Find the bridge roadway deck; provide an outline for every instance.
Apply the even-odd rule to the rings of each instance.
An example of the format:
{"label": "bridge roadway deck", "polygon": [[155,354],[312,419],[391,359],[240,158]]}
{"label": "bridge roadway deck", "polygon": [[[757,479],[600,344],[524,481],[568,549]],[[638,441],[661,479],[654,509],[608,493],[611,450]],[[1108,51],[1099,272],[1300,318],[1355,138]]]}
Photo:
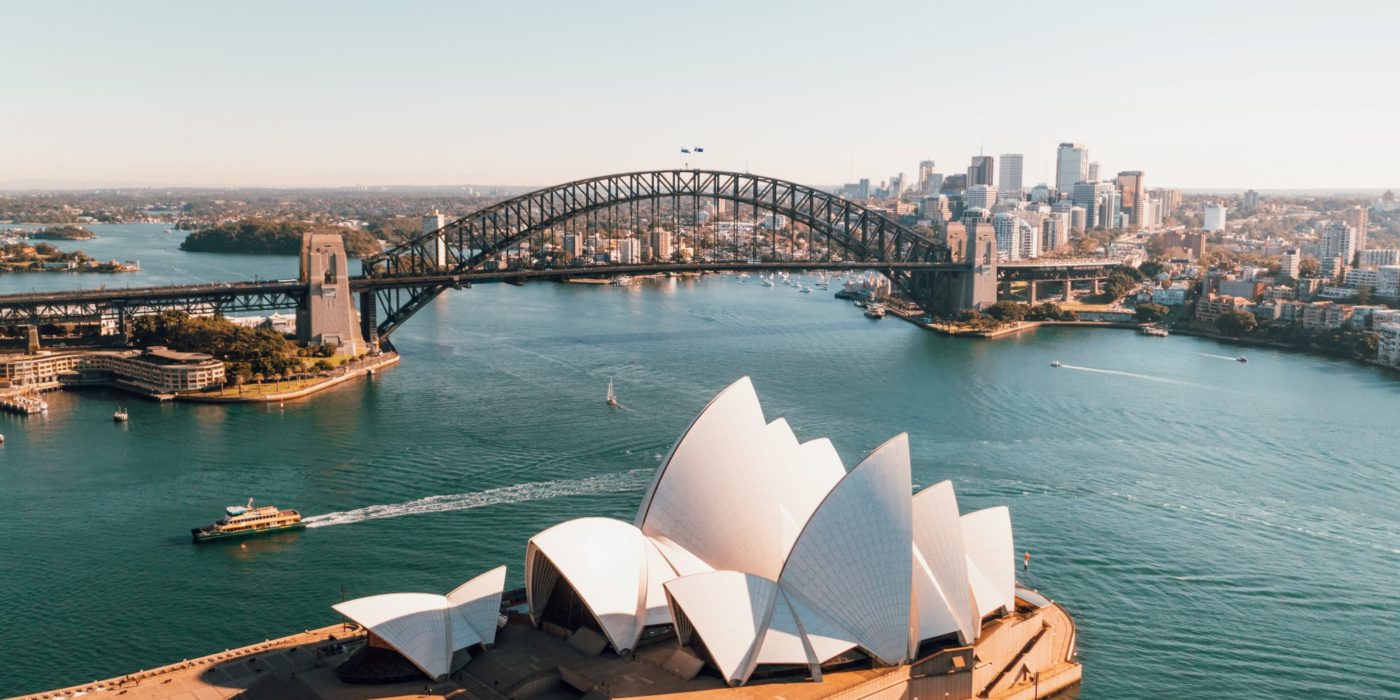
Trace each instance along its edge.
{"label": "bridge roadway deck", "polygon": [[[823,261],[758,262],[727,262],[590,266],[574,268],[486,270],[418,276],[354,277],[349,282],[354,291],[404,287],[499,282],[508,280],[551,279],[566,276],[608,276],[670,272],[819,270],[835,271],[934,270],[958,271],[968,269],[967,265],[958,263]],[[285,280],[69,290],[0,295],[0,308],[44,304],[133,304],[145,301],[184,299],[195,297],[219,298],[253,295],[296,295],[305,290],[305,282]],[[1115,261],[1022,261],[998,264],[999,269],[1025,272],[1100,269],[1121,264]]]}

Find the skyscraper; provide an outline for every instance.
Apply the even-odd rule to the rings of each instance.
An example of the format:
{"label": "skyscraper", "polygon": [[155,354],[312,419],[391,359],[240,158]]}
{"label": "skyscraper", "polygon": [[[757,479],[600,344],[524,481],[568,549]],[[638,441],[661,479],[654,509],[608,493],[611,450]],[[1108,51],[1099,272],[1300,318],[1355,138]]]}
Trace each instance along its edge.
{"label": "skyscraper", "polygon": [[967,186],[984,185],[995,186],[994,175],[994,157],[979,155],[972,157],[971,164],[968,170]]}
{"label": "skyscraper", "polygon": [[998,183],[998,192],[1003,195],[1016,194],[1018,199],[1023,190],[1023,164],[1024,156],[1020,154],[1003,154],[1000,156],[1001,168]]}
{"label": "skyscraper", "polygon": [[932,160],[924,160],[919,163],[919,171],[917,185],[921,193],[928,194],[932,192],[930,188],[930,182],[935,170],[935,162]]}
{"label": "skyscraper", "polygon": [[1116,220],[1120,201],[1116,188],[1112,183],[1080,181],[1073,188],[1073,205],[1085,208],[1085,228],[1114,228],[1117,224]]}
{"label": "skyscraper", "polygon": [[979,207],[988,210],[997,203],[998,191],[996,187],[987,185],[971,185],[966,189],[965,202],[967,207]]}
{"label": "skyscraper", "polygon": [[1144,206],[1147,194],[1144,183],[1144,175],[1142,171],[1123,171],[1118,174],[1117,183],[1122,195],[1122,208],[1129,216],[1131,228],[1140,228],[1145,223]]}
{"label": "skyscraper", "polygon": [[1072,196],[1076,183],[1087,180],[1088,170],[1088,162],[1087,149],[1084,145],[1072,143],[1060,143],[1058,149],[1056,163],[1056,188],[1062,198],[1067,198]]}
{"label": "skyscraper", "polygon": [[1087,179],[1090,181],[1099,181],[1099,162],[1089,162],[1087,170]]}
{"label": "skyscraper", "polygon": [[[1366,232],[1369,222],[1369,211],[1367,207],[1361,206],[1353,206],[1344,211],[1344,221],[1354,229],[1356,241],[1355,248],[1358,251],[1365,249],[1367,241]],[[1351,264],[1350,258],[1346,263]]]}

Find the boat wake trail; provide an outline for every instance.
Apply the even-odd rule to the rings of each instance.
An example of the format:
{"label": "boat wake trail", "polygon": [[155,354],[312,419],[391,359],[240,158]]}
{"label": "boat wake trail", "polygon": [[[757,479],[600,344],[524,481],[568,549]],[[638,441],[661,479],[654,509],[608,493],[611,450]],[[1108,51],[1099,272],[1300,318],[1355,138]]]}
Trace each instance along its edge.
{"label": "boat wake trail", "polygon": [[312,528],[349,524],[372,520],[422,514],[466,510],[485,506],[551,499],[568,496],[623,492],[641,489],[649,482],[654,469],[636,469],[625,472],[606,474],[580,479],[531,482],[466,493],[431,496],[401,503],[373,505],[351,510],[312,516],[304,519],[305,527]]}
{"label": "boat wake trail", "polygon": [[1077,366],[1063,363],[1062,368],[1080,371],[1103,374],[1127,377],[1157,382],[1175,384],[1189,386],[1193,386],[1191,383],[1173,379],[1125,371]]}
{"label": "boat wake trail", "polygon": [[1198,353],[1199,356],[1205,357],[1224,360],[1233,361],[1238,361],[1238,358],[1234,356],[1227,356],[1215,354],[1207,353]]}

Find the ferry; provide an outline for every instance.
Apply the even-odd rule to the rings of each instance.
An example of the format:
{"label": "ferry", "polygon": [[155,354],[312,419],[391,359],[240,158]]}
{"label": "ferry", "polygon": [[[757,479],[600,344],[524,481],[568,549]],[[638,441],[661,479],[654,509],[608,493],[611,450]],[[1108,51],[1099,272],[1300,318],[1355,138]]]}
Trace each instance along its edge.
{"label": "ferry", "polygon": [[876,319],[880,319],[884,318],[886,314],[886,310],[882,305],[876,304],[870,304],[865,307],[864,315],[869,318]]}
{"label": "ferry", "polygon": [[302,517],[298,511],[289,509],[281,510],[274,506],[254,507],[251,497],[245,506],[229,506],[225,509],[226,517],[202,528],[192,528],[191,532],[194,542],[199,543],[217,539],[232,538],[303,528]]}
{"label": "ferry", "polygon": [[1154,337],[1169,337],[1169,331],[1164,328],[1149,326],[1143,326],[1141,329],[1142,334]]}

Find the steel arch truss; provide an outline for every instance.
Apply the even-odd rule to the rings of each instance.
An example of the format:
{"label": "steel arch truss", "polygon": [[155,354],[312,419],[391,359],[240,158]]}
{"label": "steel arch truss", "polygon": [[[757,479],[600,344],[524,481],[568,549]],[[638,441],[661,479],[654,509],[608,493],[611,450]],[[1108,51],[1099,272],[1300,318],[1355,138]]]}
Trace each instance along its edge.
{"label": "steel arch truss", "polygon": [[[743,173],[696,170],[664,170],[602,176],[546,188],[506,200],[452,222],[436,232],[422,234],[364,262],[365,276],[381,278],[410,277],[460,273],[485,269],[496,256],[561,223],[596,211],[640,201],[724,200],[788,217],[824,240],[829,255],[834,250],[842,260],[865,262],[917,263],[948,263],[948,248],[875,211],[832,194],[785,180]],[[378,309],[383,311],[377,330],[383,338],[448,286],[430,285],[407,290],[381,289],[375,293]],[[913,283],[908,271],[886,271],[900,288],[908,291]],[[444,245],[445,266],[436,264],[440,239]]]}

